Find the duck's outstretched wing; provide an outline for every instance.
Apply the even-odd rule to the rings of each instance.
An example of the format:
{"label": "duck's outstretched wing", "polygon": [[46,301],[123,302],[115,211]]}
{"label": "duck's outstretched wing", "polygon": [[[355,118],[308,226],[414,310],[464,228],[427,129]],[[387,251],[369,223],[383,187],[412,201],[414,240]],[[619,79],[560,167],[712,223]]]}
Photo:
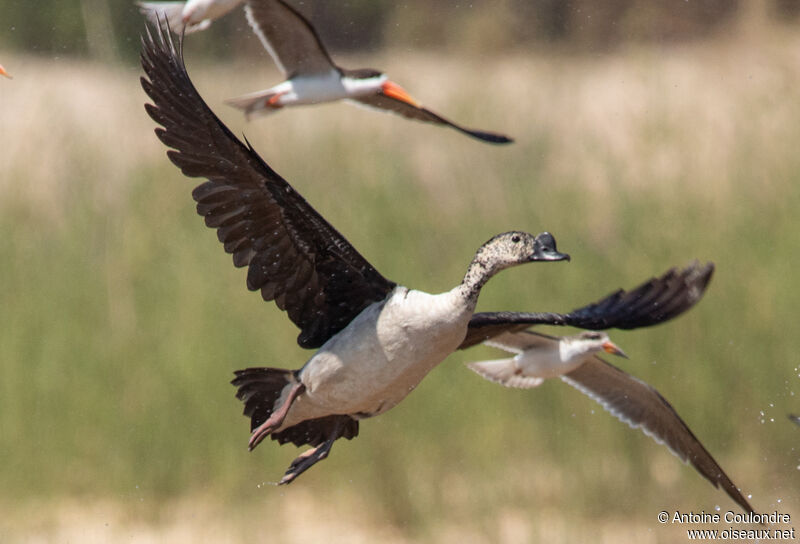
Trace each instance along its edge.
{"label": "duck's outstretched wing", "polygon": [[534,325],[570,326],[592,330],[602,330],[611,328],[632,329],[656,325],[674,318],[691,308],[702,298],[713,274],[714,268],[713,262],[702,265],[696,261],[680,271],[674,268],[657,278],[652,278],[630,291],[620,289],[598,301],[568,313],[491,312],[477,313],[471,318],[467,335],[459,349],[464,349],[483,342],[504,332],[517,332]]}
{"label": "duck's outstretched wing", "polygon": [[240,142],[208,107],[193,85],[184,66],[180,44],[176,47],[169,32],[157,26],[143,38],[142,64],[146,74],[140,82],[153,103],[145,105],[147,112],[161,126],[154,131],[159,139],[171,149],[167,154],[186,176],[207,178],[192,193],[199,214],[205,218],[206,225],[217,230],[219,239],[237,267],[248,266],[247,285],[250,290],[260,290],[265,301],[273,300],[301,330],[297,343],[306,348],[318,347],[344,327],[367,306],[386,297],[395,285],[380,274],[318,213],[282,178],[265,163],[250,145]]}
{"label": "duck's outstretched wing", "polygon": [[638,428],[666,447],[683,461],[691,464],[696,470],[716,487],[720,487],[747,512],[755,512],[750,504],[665,398],[656,389],[597,357],[593,358],[560,378],[602,405],[604,409],[633,428]]}

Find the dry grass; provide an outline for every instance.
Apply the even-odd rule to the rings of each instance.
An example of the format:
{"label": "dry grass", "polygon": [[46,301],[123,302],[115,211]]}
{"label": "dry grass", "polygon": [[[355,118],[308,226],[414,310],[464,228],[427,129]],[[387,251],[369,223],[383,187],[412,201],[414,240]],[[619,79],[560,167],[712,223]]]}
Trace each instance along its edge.
{"label": "dry grass", "polygon": [[[182,542],[234,543],[253,541],[292,543],[325,542],[332,544],[352,544],[382,542],[389,544],[403,544],[420,541],[443,542],[522,544],[532,542],[567,544],[577,541],[588,541],[603,544],[635,542],[645,544],[681,542],[686,540],[686,526],[659,524],[655,521],[631,519],[620,513],[589,522],[564,508],[546,507],[533,509],[526,505],[496,509],[482,527],[449,519],[432,520],[423,539],[408,536],[408,531],[394,526],[376,514],[374,509],[357,496],[336,497],[344,504],[331,504],[330,497],[321,498],[310,489],[291,494],[242,504],[221,502],[213,497],[199,496],[149,505],[134,501],[124,502],[63,500],[56,503],[44,501],[11,510],[17,518],[10,531],[0,523],[0,533],[5,542],[102,544],[116,542],[128,542],[132,544],[154,544]],[[713,525],[698,525],[697,528],[714,528]]]}

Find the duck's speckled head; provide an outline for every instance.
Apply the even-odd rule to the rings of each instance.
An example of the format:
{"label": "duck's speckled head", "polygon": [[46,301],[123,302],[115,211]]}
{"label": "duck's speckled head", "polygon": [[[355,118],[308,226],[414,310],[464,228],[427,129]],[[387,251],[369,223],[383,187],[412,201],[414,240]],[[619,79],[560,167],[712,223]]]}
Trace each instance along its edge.
{"label": "duck's speckled head", "polygon": [[511,231],[494,236],[479,248],[466,274],[461,286],[467,297],[476,300],[479,291],[488,279],[500,271],[510,267],[530,262],[543,261],[557,261],[570,259],[568,254],[558,252],[555,239],[550,233],[544,232],[535,236],[526,232],[516,231]]}
{"label": "duck's speckled head", "polygon": [[485,243],[477,252],[476,259],[480,259],[489,271],[494,273],[509,267],[533,261],[551,261],[570,260],[569,255],[558,251],[554,237],[549,232],[544,232],[535,236],[526,232],[512,231],[497,235]]}

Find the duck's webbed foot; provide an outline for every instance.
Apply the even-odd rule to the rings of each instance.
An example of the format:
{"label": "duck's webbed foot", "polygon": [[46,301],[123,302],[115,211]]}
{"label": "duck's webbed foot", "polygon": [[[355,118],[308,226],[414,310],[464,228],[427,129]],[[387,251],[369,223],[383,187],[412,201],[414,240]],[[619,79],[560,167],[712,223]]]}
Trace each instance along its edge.
{"label": "duck's webbed foot", "polygon": [[305,385],[300,382],[294,384],[290,390],[286,401],[281,405],[279,409],[272,413],[268,419],[258,427],[252,430],[248,448],[251,451],[265,438],[281,426],[292,404],[299,395],[305,391]]}
{"label": "duck's webbed foot", "polygon": [[301,474],[319,461],[327,458],[333,444],[341,435],[341,423],[337,423],[332,429],[327,438],[323,443],[304,452],[293,461],[280,481],[278,485],[288,484],[295,480]]}

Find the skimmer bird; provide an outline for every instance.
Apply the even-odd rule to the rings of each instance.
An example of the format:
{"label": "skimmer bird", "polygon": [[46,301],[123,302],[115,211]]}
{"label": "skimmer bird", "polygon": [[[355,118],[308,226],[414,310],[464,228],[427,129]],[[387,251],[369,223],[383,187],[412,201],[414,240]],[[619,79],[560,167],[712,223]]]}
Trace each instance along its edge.
{"label": "skimmer bird", "polygon": [[392,81],[381,71],[367,68],[351,70],[338,67],[332,60],[311,23],[291,6],[282,0],[247,0],[245,11],[252,28],[287,80],[270,88],[229,100],[229,104],[244,111],[247,116],[268,114],[283,107],[328,102],[343,99],[386,112],[394,112],[407,118],[449,127],[482,141],[495,144],[503,144],[513,142],[507,136],[485,131],[469,129],[453,122],[428,109],[412,97],[401,87]]}
{"label": "skimmer bird", "polygon": [[545,380],[558,377],[599,403],[614,416],[634,428],[639,428],[682,460],[689,463],[716,487],[720,487],[747,512],[755,512],[738,489],[665,398],[653,387],[599,358],[596,354],[601,351],[628,358],[612,341],[605,332],[587,331],[572,336],[556,337],[530,331],[501,333],[484,344],[516,354],[511,358],[468,363],[468,367],[484,378],[508,387],[531,388],[541,385]]}

